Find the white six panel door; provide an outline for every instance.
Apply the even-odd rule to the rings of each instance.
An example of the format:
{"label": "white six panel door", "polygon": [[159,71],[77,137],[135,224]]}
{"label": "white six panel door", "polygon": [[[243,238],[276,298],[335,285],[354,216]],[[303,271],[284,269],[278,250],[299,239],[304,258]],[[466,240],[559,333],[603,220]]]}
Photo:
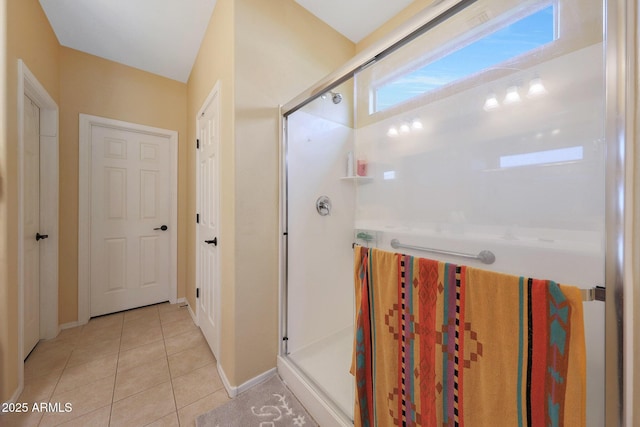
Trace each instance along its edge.
{"label": "white six panel door", "polygon": [[169,138],[137,132],[92,125],[91,136],[92,150],[91,215],[91,317],[169,300],[170,272],[170,233],[161,227],[168,226],[170,218],[170,145]]}
{"label": "white six panel door", "polygon": [[215,356],[219,357],[218,341],[219,337],[218,314],[218,304],[219,286],[217,282],[218,238],[218,160],[217,156],[218,142],[218,93],[207,107],[198,121],[200,147],[197,158],[198,163],[197,180],[197,210],[199,214],[197,251],[198,287],[200,291],[198,302],[198,319],[200,328]]}
{"label": "white six panel door", "polygon": [[40,243],[36,239],[36,235],[40,230],[40,145],[39,108],[25,95],[24,100],[24,233],[24,262],[23,266],[24,288],[24,325],[23,356],[26,358],[39,340],[40,336]]}

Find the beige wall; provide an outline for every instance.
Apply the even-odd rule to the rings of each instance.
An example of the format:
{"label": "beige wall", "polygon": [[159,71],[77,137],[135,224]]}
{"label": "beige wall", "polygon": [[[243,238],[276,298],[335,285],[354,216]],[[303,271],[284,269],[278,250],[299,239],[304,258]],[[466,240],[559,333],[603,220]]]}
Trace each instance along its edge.
{"label": "beige wall", "polygon": [[7,20],[6,79],[6,125],[2,127],[6,138],[2,148],[1,178],[0,209],[0,219],[2,223],[2,240],[6,246],[0,253],[4,255],[0,259],[0,297],[0,362],[0,400],[3,401],[11,397],[18,385],[18,333],[17,329],[18,319],[17,258],[18,236],[17,149],[18,130],[17,125],[17,60],[21,58],[55,101],[59,102],[59,75],[58,42],[37,0],[7,0],[7,15],[12,18]]}
{"label": "beige wall", "polygon": [[[8,210],[6,192],[7,143],[6,122],[6,107],[7,101],[6,94],[7,90],[6,81],[6,0],[0,0],[0,372],[6,372],[10,369],[9,344],[11,331],[10,326],[11,317],[9,312],[10,298],[8,275],[7,267],[8,263],[7,230],[8,222],[6,221]],[[4,402],[11,394],[11,390],[16,380],[3,374],[0,377],[0,402]]]}
{"label": "beige wall", "polygon": [[187,272],[186,297],[192,309],[196,311],[195,284],[195,217],[196,213],[195,182],[195,148],[193,142],[196,138],[196,115],[214,86],[219,80],[221,105],[220,118],[220,219],[219,235],[221,299],[223,302],[221,308],[221,354],[217,355],[231,382],[235,384],[233,374],[235,370],[235,326],[233,316],[235,304],[235,188],[234,165],[235,161],[234,134],[234,54],[233,46],[234,28],[234,0],[218,0],[213,13],[188,82],[188,99],[187,114],[188,136],[191,147],[188,151],[188,217],[193,220],[188,222],[187,258],[189,262]]}
{"label": "beige wall", "polygon": [[187,124],[186,117],[187,93],[185,84],[64,47],[59,47],[60,61],[60,215],[59,272],[59,323],[63,324],[77,320],[78,262],[78,151],[79,114],[82,113],[178,131],[179,136],[178,163],[178,297],[184,297],[186,280],[187,214]]}
{"label": "beige wall", "polygon": [[279,104],[284,104],[351,58],[355,52],[354,44],[339,34],[291,0],[236,0],[235,52],[236,152],[236,295],[237,302],[235,317],[237,331],[236,378],[241,383],[275,366],[278,344],[278,305],[279,145]]}
{"label": "beige wall", "polygon": [[[292,0],[218,0],[210,24],[188,83],[188,122],[189,140],[195,140],[195,115],[218,79],[221,85],[221,204],[220,235],[222,306],[222,329],[220,362],[231,384],[237,386],[275,366],[278,344],[278,105],[285,103],[354,55],[354,45],[300,7]],[[187,274],[187,300],[195,307],[195,263],[191,261]],[[188,259],[195,259],[195,225],[189,225]],[[195,206],[195,173],[190,174],[189,206]],[[189,153],[189,170],[194,171],[196,154],[192,149]],[[187,215],[195,218],[195,209]]]}
{"label": "beige wall", "polygon": [[640,355],[640,146],[640,27],[640,8],[636,2],[633,14],[627,19],[633,23],[633,42],[631,47],[635,53],[634,62],[631,67],[632,77],[631,81],[635,82],[635,92],[632,105],[635,113],[634,122],[632,126],[632,134],[634,138],[634,171],[632,181],[636,185],[631,189],[634,195],[632,235],[633,235],[631,255],[632,259],[630,278],[633,284],[633,295],[632,312],[633,322],[630,326],[630,335],[634,337],[631,355],[634,359],[634,366],[631,402],[632,420],[631,425],[640,425],[640,366],[638,362]]}

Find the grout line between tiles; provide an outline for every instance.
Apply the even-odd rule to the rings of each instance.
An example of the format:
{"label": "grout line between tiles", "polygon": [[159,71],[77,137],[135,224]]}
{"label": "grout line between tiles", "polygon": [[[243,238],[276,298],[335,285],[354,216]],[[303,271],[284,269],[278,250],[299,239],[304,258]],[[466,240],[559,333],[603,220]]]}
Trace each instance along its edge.
{"label": "grout line between tiles", "polygon": [[124,328],[124,314],[123,316],[122,323],[120,333],[120,340],[118,348],[118,353],[116,362],[116,366],[115,373],[113,381],[113,387],[110,407],[109,414],[108,425],[111,426],[111,420],[113,412],[113,407],[115,395],[115,390],[117,382],[118,374],[118,366],[120,362],[120,358],[122,343],[122,336]]}
{"label": "grout line between tiles", "polygon": [[[74,349],[75,349],[75,344],[72,344],[72,350],[67,357],[65,364],[56,381],[52,391],[51,394],[47,400],[47,403],[52,403],[52,400],[57,388],[64,373],[67,368],[70,359]],[[44,413],[43,413],[38,422],[39,427],[42,423],[44,419]]]}
{"label": "grout line between tiles", "polygon": [[165,354],[165,356],[167,360],[167,368],[169,371],[169,375],[172,393],[174,401],[175,412],[176,418],[178,421],[178,425],[180,425],[180,420],[178,414],[177,400],[176,399],[174,386],[173,381],[173,377],[169,363],[166,345],[166,339],[164,335],[164,330],[161,325],[161,333],[163,338],[163,342]]}

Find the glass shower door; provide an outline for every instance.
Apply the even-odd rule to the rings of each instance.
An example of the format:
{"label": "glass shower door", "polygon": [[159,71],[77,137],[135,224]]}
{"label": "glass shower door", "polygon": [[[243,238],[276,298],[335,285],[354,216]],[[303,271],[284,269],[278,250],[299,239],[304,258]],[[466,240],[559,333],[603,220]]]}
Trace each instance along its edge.
{"label": "glass shower door", "polygon": [[[604,283],[606,114],[603,3],[595,0],[476,0],[425,27],[425,31],[393,52],[386,52],[357,71],[350,80],[286,116],[286,324],[286,356],[314,387],[351,419],[353,414],[353,378],[350,374],[354,310],[352,242],[397,252],[391,242],[473,254],[489,248],[497,256],[494,264],[467,264],[519,276],[535,277],[588,288]],[[604,425],[604,303],[584,303],[587,355],[587,424],[591,427]],[[464,264],[456,257],[402,249],[407,254]]]}

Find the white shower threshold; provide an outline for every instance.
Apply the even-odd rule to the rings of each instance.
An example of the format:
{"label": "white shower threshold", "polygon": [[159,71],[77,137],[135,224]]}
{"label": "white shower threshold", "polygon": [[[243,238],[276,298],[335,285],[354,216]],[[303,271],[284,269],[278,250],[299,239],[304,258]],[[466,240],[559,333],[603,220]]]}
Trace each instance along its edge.
{"label": "white shower threshold", "polygon": [[291,391],[320,426],[325,427],[353,427],[353,422],[346,417],[337,407],[327,400],[325,396],[309,382],[298,368],[286,357],[278,356],[277,365],[277,369],[280,376]]}
{"label": "white shower threshold", "polygon": [[353,326],[351,326],[294,352],[285,357],[278,357],[278,371],[297,397],[322,426],[352,426],[354,395],[354,377],[349,373],[352,357]]}

